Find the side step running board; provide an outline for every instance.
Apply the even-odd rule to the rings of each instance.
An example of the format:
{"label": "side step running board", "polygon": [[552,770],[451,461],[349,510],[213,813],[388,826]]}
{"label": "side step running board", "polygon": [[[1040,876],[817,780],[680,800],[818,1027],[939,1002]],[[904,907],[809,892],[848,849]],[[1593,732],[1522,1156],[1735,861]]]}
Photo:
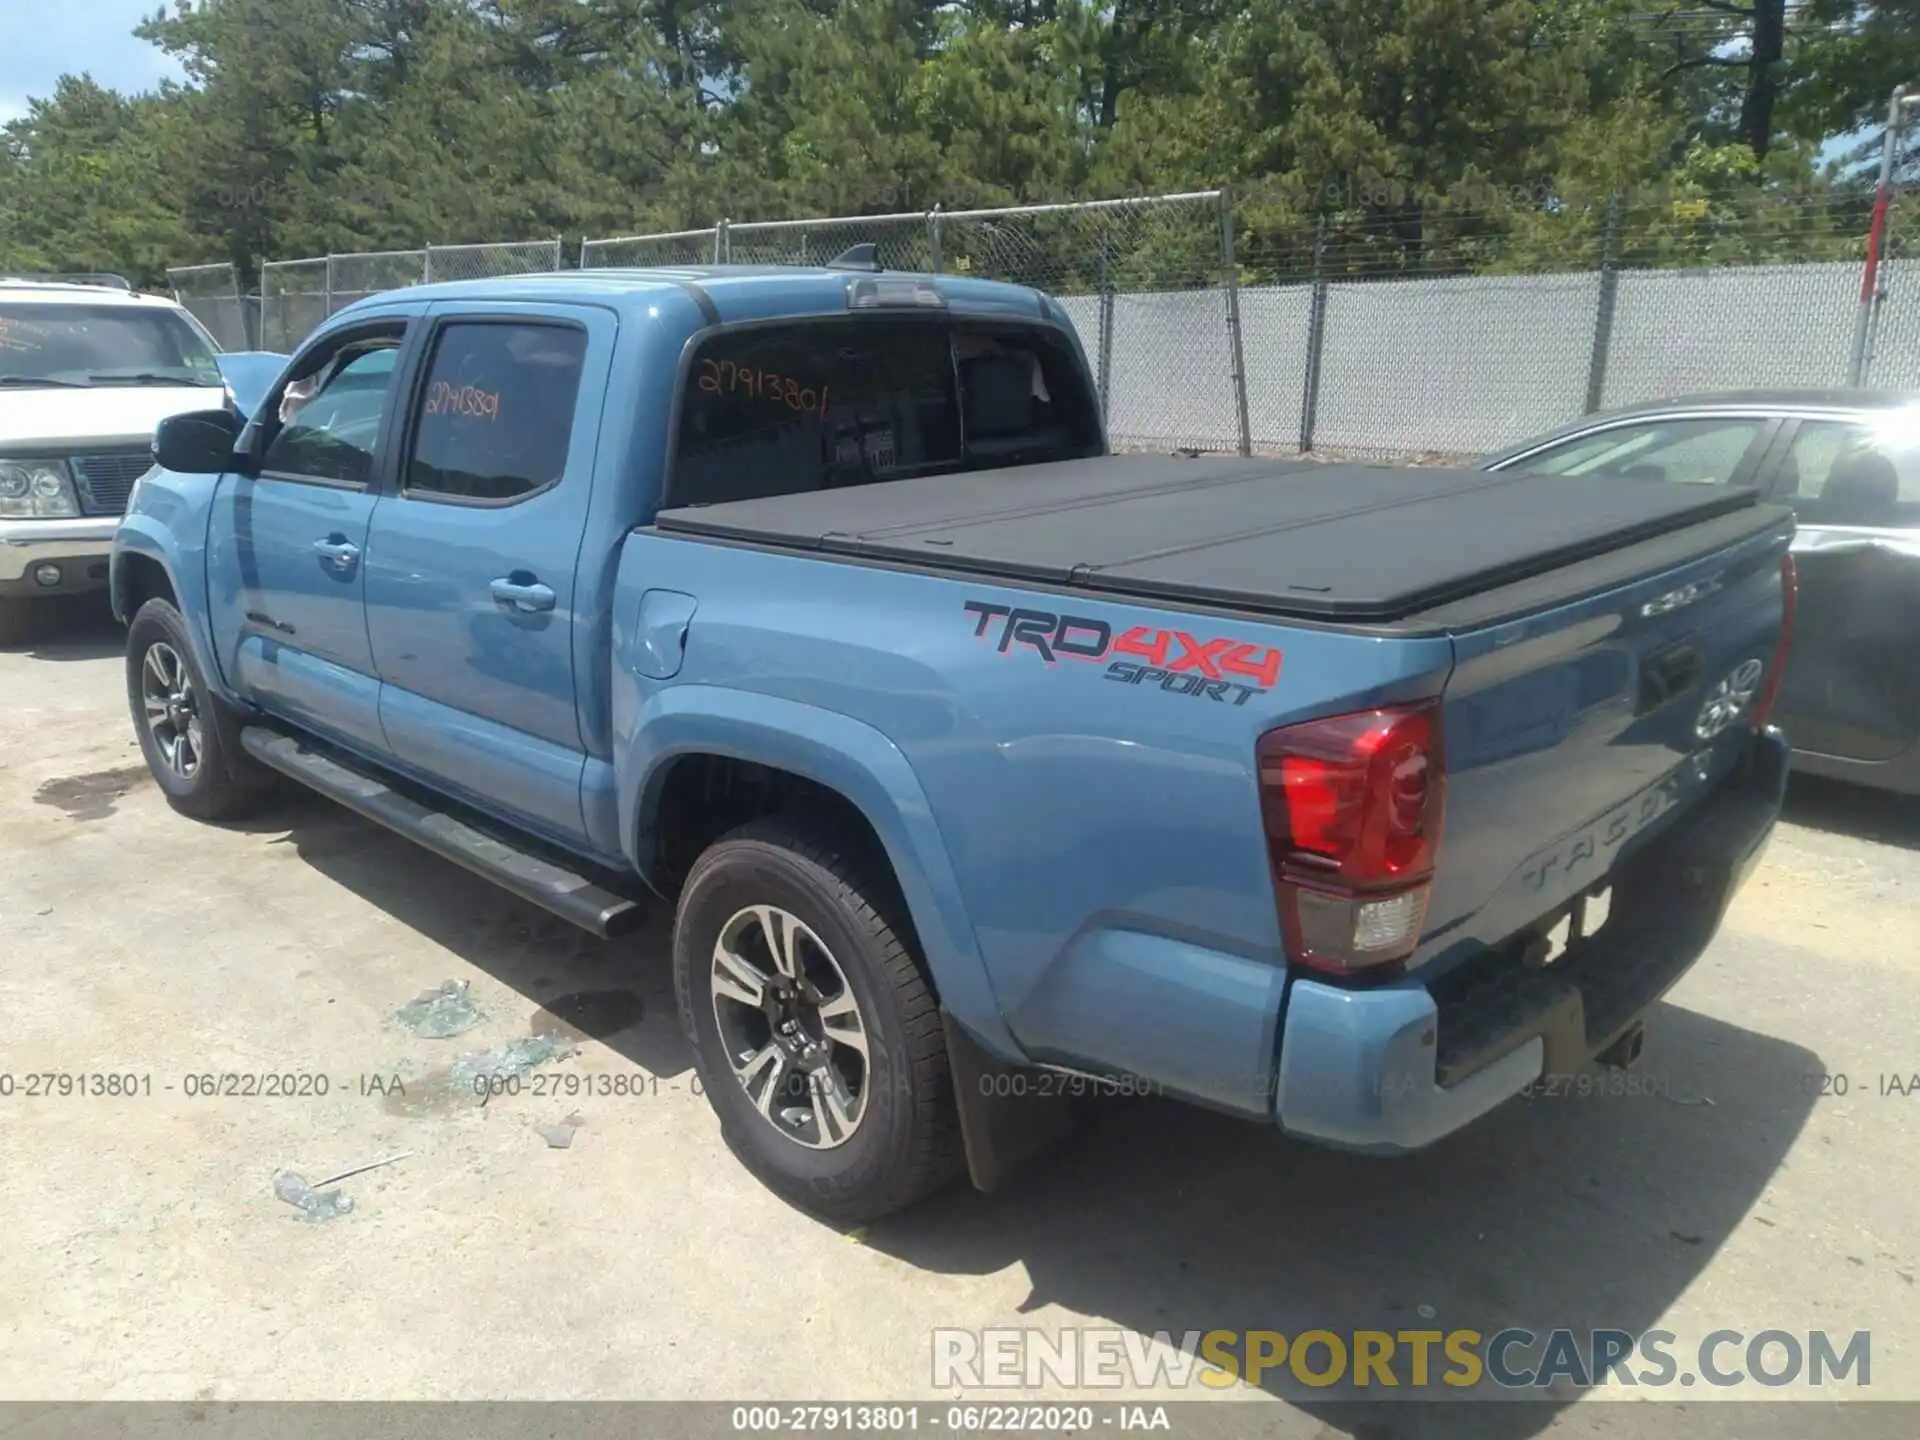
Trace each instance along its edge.
{"label": "side step running board", "polygon": [[260,726],[248,726],[240,732],[241,745],[257,760],[564,919],[606,939],[632,931],[644,916],[644,905],[550,861],[516,848],[445,813],[434,811],[367,774],[302,744],[297,738]]}

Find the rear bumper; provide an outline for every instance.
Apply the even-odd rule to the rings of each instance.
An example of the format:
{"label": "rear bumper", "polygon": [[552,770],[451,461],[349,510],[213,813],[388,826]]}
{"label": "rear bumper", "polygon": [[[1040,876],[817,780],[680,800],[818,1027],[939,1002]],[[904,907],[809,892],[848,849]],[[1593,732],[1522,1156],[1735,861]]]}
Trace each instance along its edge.
{"label": "rear bumper", "polygon": [[[0,596],[15,597],[64,593],[105,588],[108,580],[108,561],[119,516],[66,519],[0,521]],[[47,563],[59,567],[61,579],[53,585],[41,585],[34,572]]]}
{"label": "rear bumper", "polygon": [[1350,1149],[1394,1154],[1423,1147],[1486,1113],[1542,1075],[1576,1071],[1632,1027],[1705,950],[1734,895],[1759,859],[1779,813],[1790,751],[1778,730],[1756,736],[1740,768],[1719,791],[1614,875],[1614,910],[1605,928],[1546,969],[1527,969],[1502,952],[1445,977],[1431,989],[1419,985],[1359,991],[1308,980],[1295,981],[1288,993],[1276,1091],[1278,1124],[1290,1134]]}

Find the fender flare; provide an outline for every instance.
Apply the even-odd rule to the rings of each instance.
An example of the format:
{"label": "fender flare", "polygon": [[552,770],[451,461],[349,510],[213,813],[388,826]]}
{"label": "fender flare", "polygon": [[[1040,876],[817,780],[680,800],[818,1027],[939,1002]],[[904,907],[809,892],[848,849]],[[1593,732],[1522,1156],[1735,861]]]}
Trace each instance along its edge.
{"label": "fender flare", "polygon": [[136,555],[157,563],[165,574],[187,627],[195,664],[224,701],[237,703],[218,660],[211,631],[203,568],[180,554],[174,533],[148,515],[135,513],[125,517],[117,528],[110,557],[109,594],[114,613],[121,623],[130,625],[134,614],[121,612],[126,558]]}
{"label": "fender flare", "polygon": [[793,772],[839,793],[859,810],[877,834],[897,877],[944,1010],[991,1054],[1016,1064],[1025,1058],[1005,1025],[938,821],[909,761],[885,734],[857,719],[789,699],[716,686],[681,684],[666,686],[647,699],[619,747],[619,825],[629,860],[642,875],[650,872],[651,848],[645,837],[667,775],[676,759],[691,754],[713,754]]}

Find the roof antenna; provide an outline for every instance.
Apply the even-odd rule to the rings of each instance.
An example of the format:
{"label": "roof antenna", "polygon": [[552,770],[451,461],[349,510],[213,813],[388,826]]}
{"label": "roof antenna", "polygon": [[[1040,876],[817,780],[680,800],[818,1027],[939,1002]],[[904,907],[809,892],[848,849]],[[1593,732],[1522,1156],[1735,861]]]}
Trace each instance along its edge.
{"label": "roof antenna", "polygon": [[836,270],[861,270],[879,273],[882,268],[877,259],[877,247],[873,242],[854,244],[827,264],[825,268]]}

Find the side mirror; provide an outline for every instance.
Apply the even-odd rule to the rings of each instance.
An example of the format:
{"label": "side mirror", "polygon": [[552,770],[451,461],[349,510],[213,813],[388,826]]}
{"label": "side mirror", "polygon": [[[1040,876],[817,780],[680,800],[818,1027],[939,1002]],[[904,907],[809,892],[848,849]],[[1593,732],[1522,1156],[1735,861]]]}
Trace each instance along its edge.
{"label": "side mirror", "polygon": [[242,423],[230,410],[220,409],[176,415],[163,420],[157,428],[152,448],[155,461],[162,468],[182,474],[219,474],[233,468],[234,448]]}

